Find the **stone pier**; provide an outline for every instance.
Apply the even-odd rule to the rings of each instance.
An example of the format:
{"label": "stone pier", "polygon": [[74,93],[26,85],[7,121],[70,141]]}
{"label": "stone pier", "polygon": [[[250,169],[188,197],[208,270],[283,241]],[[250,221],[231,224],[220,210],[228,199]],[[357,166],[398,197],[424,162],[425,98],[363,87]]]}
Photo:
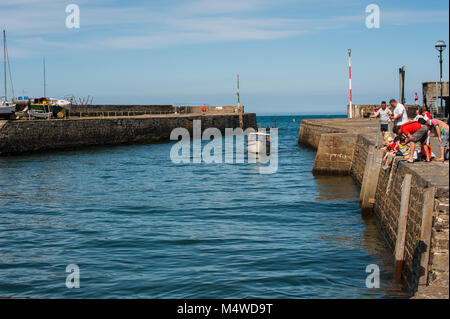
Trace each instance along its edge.
{"label": "stone pier", "polygon": [[[400,228],[405,227],[406,233],[400,254],[402,260],[401,277],[407,288],[414,298],[449,298],[449,162],[417,162],[412,164],[395,159],[391,169],[381,169],[381,160],[383,153],[375,148],[378,132],[378,119],[308,119],[302,121],[297,143],[317,149],[316,160],[313,170],[314,174],[351,175],[357,184],[361,185],[361,196],[360,200],[362,212],[374,214],[380,228],[393,252],[396,248]],[[411,187],[407,202],[402,203],[402,191],[406,175],[411,175]],[[406,223],[399,227],[400,206],[406,207]],[[440,153],[436,138],[432,138],[433,151],[438,157]]]}
{"label": "stone pier", "polygon": [[243,125],[244,130],[249,127],[256,128],[256,116],[253,112],[243,114],[241,120],[239,114],[223,112],[219,114],[212,113],[172,114],[148,114],[132,116],[118,116],[104,117],[100,116],[90,117],[71,117],[67,119],[27,120],[9,120],[0,122],[0,155],[13,155],[54,150],[75,149],[83,147],[157,142],[170,140],[170,133],[174,128],[181,127],[188,129],[192,134],[193,120],[201,120],[202,130],[211,127],[217,128],[224,133],[225,128],[237,128]]}

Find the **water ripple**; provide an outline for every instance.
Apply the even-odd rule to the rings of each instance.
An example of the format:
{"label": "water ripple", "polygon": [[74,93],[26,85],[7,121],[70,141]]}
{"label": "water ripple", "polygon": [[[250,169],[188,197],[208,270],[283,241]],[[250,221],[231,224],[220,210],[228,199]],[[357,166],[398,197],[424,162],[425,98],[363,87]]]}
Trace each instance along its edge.
{"label": "water ripple", "polygon": [[[280,117],[277,121],[280,139],[279,171],[272,175],[259,175],[254,164],[172,164],[169,157],[171,144],[133,145],[0,158],[0,297],[128,298],[360,298],[404,297],[404,292],[392,280],[392,258],[372,219],[362,219],[358,208],[358,189],[350,178],[313,177],[311,171],[315,155],[313,151],[297,147],[296,143],[300,118]],[[372,290],[365,287],[366,269],[367,264],[378,264],[381,269],[381,288]],[[81,270],[81,289],[66,289],[66,265],[76,263]],[[273,117],[258,117],[259,125],[270,125]]]}

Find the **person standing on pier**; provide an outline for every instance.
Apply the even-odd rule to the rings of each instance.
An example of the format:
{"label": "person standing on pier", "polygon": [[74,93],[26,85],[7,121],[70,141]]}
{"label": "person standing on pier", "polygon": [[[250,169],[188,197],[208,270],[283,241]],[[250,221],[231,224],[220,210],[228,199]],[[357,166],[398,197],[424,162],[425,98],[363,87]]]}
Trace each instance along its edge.
{"label": "person standing on pier", "polygon": [[389,131],[389,122],[391,115],[392,117],[392,113],[388,107],[387,106],[386,101],[382,101],[381,104],[381,108],[377,110],[374,114],[369,117],[373,118],[380,117],[380,129],[383,140],[384,142],[385,140],[385,133]]}
{"label": "person standing on pier", "polygon": [[427,149],[428,152],[432,153],[430,141],[430,137],[432,129],[432,124],[431,126],[429,120],[433,119],[432,118],[431,114],[427,111],[425,107],[422,106],[418,108],[416,112],[416,116],[413,121],[417,121],[423,125],[427,125],[428,127],[427,137],[426,141],[423,146],[423,147]]}
{"label": "person standing on pier", "polygon": [[435,158],[436,161],[444,161],[445,159],[445,148],[446,148],[449,141],[449,126],[444,122],[440,120],[436,119],[432,119],[427,122],[434,128],[440,144],[440,152],[441,154],[439,158]]}
{"label": "person standing on pier", "polygon": [[[414,152],[416,148],[416,143],[420,143],[421,147],[425,143],[428,135],[428,126],[415,121],[411,121],[399,126],[394,126],[393,130],[399,137],[403,134],[407,136],[405,142],[410,144],[410,156],[408,160],[409,164],[414,162]],[[424,148],[427,162],[430,162],[431,155],[428,148]]]}
{"label": "person standing on pier", "polygon": [[420,106],[416,111],[416,116],[413,121],[419,121],[419,119],[423,119],[424,122],[420,124],[426,124],[426,122],[432,119],[432,117],[430,113],[424,108],[426,107]]}
{"label": "person standing on pier", "polygon": [[414,95],[415,105],[418,105],[418,94],[416,91]]}
{"label": "person standing on pier", "polygon": [[[408,119],[406,110],[403,104],[399,103],[394,99],[390,99],[390,105],[394,108],[392,120],[394,122],[394,126],[400,126],[408,122]],[[394,133],[396,133],[395,130]]]}

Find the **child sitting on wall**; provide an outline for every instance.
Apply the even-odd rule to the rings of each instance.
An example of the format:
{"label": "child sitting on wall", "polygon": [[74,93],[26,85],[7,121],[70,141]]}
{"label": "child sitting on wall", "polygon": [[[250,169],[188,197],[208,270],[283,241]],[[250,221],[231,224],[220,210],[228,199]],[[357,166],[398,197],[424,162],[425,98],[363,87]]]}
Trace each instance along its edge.
{"label": "child sitting on wall", "polygon": [[409,151],[409,147],[404,136],[398,136],[393,142],[389,148],[388,151],[383,159],[386,163],[383,169],[387,169],[390,168],[393,160],[396,156],[400,157],[403,159],[408,159],[410,155]]}
{"label": "child sitting on wall", "polygon": [[396,137],[395,140],[390,137],[388,137],[385,143],[385,147],[381,148],[382,149],[387,151],[382,161],[386,163],[383,167],[383,169],[385,169],[389,168],[399,149],[398,144],[399,137]]}
{"label": "child sitting on wall", "polygon": [[400,139],[398,149],[398,153],[397,151],[396,156],[402,156],[404,160],[405,159],[408,159],[410,155],[409,148],[409,146],[406,141],[406,138],[402,136]]}
{"label": "child sitting on wall", "polygon": [[383,146],[379,148],[381,149],[379,150],[388,150],[390,146],[391,146],[393,142],[393,139],[388,132],[387,134],[386,132],[385,137],[383,142]]}

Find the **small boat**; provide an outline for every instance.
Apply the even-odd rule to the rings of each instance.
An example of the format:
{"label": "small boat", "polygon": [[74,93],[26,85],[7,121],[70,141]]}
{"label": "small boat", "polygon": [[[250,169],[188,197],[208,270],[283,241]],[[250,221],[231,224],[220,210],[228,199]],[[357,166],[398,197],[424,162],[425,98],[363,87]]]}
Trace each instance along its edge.
{"label": "small boat", "polygon": [[[44,97],[38,98],[33,99],[29,101],[28,113],[32,116],[37,117],[48,118],[47,114],[51,112],[51,117],[60,118],[64,118],[69,110],[70,111],[72,104],[72,99],[61,99],[51,98],[45,97],[46,93],[46,85],[45,58],[43,61],[43,74],[44,76],[43,81],[44,93]],[[45,114],[38,114],[43,113]]]}
{"label": "small boat", "polygon": [[3,32],[3,41],[4,63],[4,95],[3,100],[0,100],[0,117],[5,118],[9,118],[15,112],[16,108],[16,104],[11,101],[8,101],[7,96],[7,60],[6,37],[6,33],[4,29]]}
{"label": "small boat", "polygon": [[29,117],[39,118],[43,118],[48,119],[52,117],[53,115],[53,113],[52,112],[38,111],[32,110],[28,110],[27,113]]}
{"label": "small boat", "polygon": [[61,118],[65,117],[68,111],[70,111],[72,105],[72,101],[68,100],[43,97],[41,98],[36,98],[31,101],[29,106],[29,110],[35,113],[51,113],[53,117]]}
{"label": "small boat", "polygon": [[260,154],[264,154],[269,155],[270,151],[270,134],[261,132],[253,132],[248,134],[248,142],[247,147],[248,153],[253,154],[259,155]]}
{"label": "small boat", "polygon": [[4,117],[9,117],[14,114],[16,109],[16,105],[14,103],[7,101],[0,101],[0,117],[6,118]]}

